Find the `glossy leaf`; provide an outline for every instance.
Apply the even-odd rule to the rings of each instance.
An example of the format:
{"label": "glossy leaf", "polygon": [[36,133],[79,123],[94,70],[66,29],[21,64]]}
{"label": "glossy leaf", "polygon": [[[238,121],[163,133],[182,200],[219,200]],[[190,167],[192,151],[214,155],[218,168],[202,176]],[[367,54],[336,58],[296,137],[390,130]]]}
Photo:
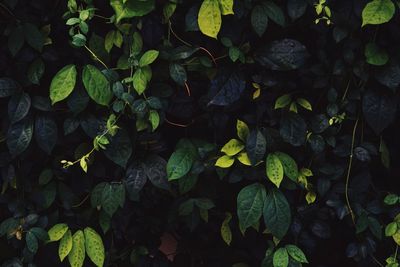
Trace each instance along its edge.
{"label": "glossy leaf", "polygon": [[59,71],[57,73],[53,78],[50,85],[50,98],[53,105],[58,102],[63,100],[69,96],[72,92],[75,87],[77,73],[75,65],[70,64],[64,67]]}
{"label": "glossy leaf", "polygon": [[289,205],[284,195],[280,191],[276,189],[272,189],[267,193],[265,201],[263,213],[264,219],[265,224],[267,228],[273,235],[279,239],[283,238],[287,232],[291,223],[291,214]]}
{"label": "glossy leaf", "polygon": [[91,65],[86,65],[83,69],[82,76],[82,80],[85,88],[89,96],[97,103],[101,105],[107,106],[111,100],[113,96],[112,92],[110,88],[110,85],[107,79],[95,66]]}
{"label": "glossy leaf", "polygon": [[[222,22],[221,15],[221,11],[219,5],[219,0],[203,0],[198,15],[198,24],[200,29],[202,33],[208,36],[213,38],[217,38],[217,36],[221,27]],[[228,2],[228,0],[223,1]]]}
{"label": "glossy leaf", "polygon": [[243,188],[239,193],[237,197],[237,212],[240,224],[243,229],[246,229],[251,226],[258,222],[262,215],[266,194],[264,186],[258,183],[255,183],[250,185]]}

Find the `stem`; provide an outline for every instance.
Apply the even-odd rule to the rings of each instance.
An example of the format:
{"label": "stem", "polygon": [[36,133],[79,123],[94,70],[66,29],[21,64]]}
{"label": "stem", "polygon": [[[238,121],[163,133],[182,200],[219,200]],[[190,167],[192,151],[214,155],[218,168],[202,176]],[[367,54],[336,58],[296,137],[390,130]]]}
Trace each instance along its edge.
{"label": "stem", "polygon": [[93,56],[95,60],[102,64],[106,69],[109,69],[107,65],[93,52],[90,48],[85,45],[84,44],[85,49]]}
{"label": "stem", "polygon": [[84,199],[79,203],[77,204],[72,206],[72,208],[76,208],[79,207],[89,198],[90,194],[89,194],[87,195],[86,195]]}
{"label": "stem", "polygon": [[350,87],[351,78],[350,78],[347,85],[344,93],[342,98],[342,102],[343,102],[347,95],[349,87]]}
{"label": "stem", "polygon": [[347,207],[351,216],[354,226],[355,224],[355,216],[350,203],[348,191],[349,191],[349,183],[351,171],[352,164],[353,158],[353,153],[355,141],[355,137],[358,124],[359,120],[359,118],[358,117],[353,127],[352,138],[351,149],[349,159],[348,169],[347,172],[345,188],[345,195],[346,199]]}
{"label": "stem", "polygon": [[181,124],[169,121],[166,117],[165,120],[168,124],[179,127],[186,128],[192,124],[194,122],[192,121],[191,123],[187,124]]}
{"label": "stem", "polygon": [[384,267],[384,265],[377,260],[372,254],[371,257],[375,262],[375,263],[381,267]]}

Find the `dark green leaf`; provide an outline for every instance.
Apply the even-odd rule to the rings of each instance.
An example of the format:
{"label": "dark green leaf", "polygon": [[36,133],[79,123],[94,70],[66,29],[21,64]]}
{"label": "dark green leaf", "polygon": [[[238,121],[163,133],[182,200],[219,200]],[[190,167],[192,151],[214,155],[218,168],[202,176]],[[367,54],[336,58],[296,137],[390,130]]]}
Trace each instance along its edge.
{"label": "dark green leaf", "polygon": [[240,224],[243,229],[246,229],[251,226],[257,223],[261,217],[263,212],[264,203],[266,196],[265,187],[259,183],[255,183],[250,185],[243,188],[239,193],[237,199],[237,212]]}
{"label": "dark green leaf", "polygon": [[25,119],[11,126],[7,134],[7,145],[12,156],[14,157],[20,154],[25,151],[28,147],[31,141],[33,133],[33,120],[29,118],[25,118]]}
{"label": "dark green leaf", "polygon": [[287,232],[291,223],[291,214],[289,205],[284,195],[277,189],[273,189],[268,192],[265,200],[263,213],[264,217],[264,221],[267,228],[273,235],[279,239],[283,238]]}
{"label": "dark green leaf", "polygon": [[51,154],[52,151],[57,142],[58,136],[58,131],[57,126],[53,118],[47,115],[37,115],[35,121],[35,137],[36,141],[41,149],[43,149],[47,154]]}
{"label": "dark green leaf", "polygon": [[10,100],[8,104],[8,113],[11,123],[15,123],[21,120],[26,117],[30,109],[31,105],[31,100],[30,96],[26,93],[23,92],[19,94],[15,94]]}

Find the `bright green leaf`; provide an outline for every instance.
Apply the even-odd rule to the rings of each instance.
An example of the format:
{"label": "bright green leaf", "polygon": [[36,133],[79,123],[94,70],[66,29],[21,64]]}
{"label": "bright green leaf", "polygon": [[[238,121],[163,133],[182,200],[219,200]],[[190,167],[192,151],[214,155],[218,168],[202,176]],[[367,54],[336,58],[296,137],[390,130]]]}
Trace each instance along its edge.
{"label": "bright green leaf", "polygon": [[75,65],[70,64],[64,67],[59,71],[57,73],[53,78],[50,85],[50,98],[52,102],[53,105],[58,102],[63,100],[69,96],[72,92],[75,86],[77,73]]}
{"label": "bright green leaf", "polygon": [[274,267],[287,267],[289,263],[289,256],[287,250],[284,248],[280,248],[274,253],[273,258],[273,263]]}
{"label": "bright green leaf", "polygon": [[50,240],[51,241],[57,241],[61,239],[67,231],[68,229],[68,225],[61,223],[62,224],[57,224],[52,227],[48,232]]}
{"label": "bright green leaf", "polygon": [[157,58],[159,54],[159,51],[155,50],[148,50],[150,51],[146,51],[141,57],[139,61],[139,66],[142,67],[149,65],[154,62]]}
{"label": "bright green leaf", "polygon": [[237,134],[240,139],[244,142],[246,142],[248,134],[249,134],[249,128],[246,123],[238,119],[236,124]]}
{"label": "bright green leaf", "polygon": [[83,69],[82,76],[82,80],[85,88],[91,98],[97,103],[101,105],[107,106],[111,100],[113,96],[113,94],[110,88],[110,85],[107,79],[100,70],[98,70],[95,66],[91,65],[86,65]]}
{"label": "bright green leaf", "polygon": [[215,166],[222,168],[228,168],[232,166],[235,160],[234,158],[227,155],[224,155],[217,159]]}
{"label": "bright green leaf", "polygon": [[290,256],[291,257],[296,261],[302,263],[308,263],[307,259],[305,255],[301,249],[294,245],[289,245],[291,244],[285,246],[285,247],[287,251]]}
{"label": "bright green leaf", "polygon": [[393,16],[395,12],[395,7],[394,3],[390,0],[372,0],[365,6],[362,12],[362,26],[364,26],[368,24],[373,24],[373,25],[386,23],[386,22],[390,21]]}
{"label": "bright green leaf", "polygon": [[221,152],[223,152],[227,155],[229,156],[233,156],[237,154],[245,148],[244,144],[240,141],[236,139],[232,139],[222,147]]}
{"label": "bright green leaf", "polygon": [[283,167],[284,173],[287,177],[296,182],[297,182],[298,173],[298,169],[297,164],[292,157],[291,158],[288,154],[281,152],[277,152],[275,153],[274,153],[279,159]]}
{"label": "bright green leaf", "polygon": [[68,255],[68,259],[71,266],[72,267],[82,267],[84,262],[85,256],[85,242],[84,235],[82,230],[78,230],[73,236],[72,238],[73,242],[72,248],[69,254]]}
{"label": "bright green leaf", "polygon": [[72,248],[73,243],[72,238],[71,230],[68,230],[63,236],[61,240],[60,241],[58,252],[59,257],[61,262],[63,261],[65,257],[69,254]]}
{"label": "bright green leaf", "polygon": [[86,252],[88,256],[95,265],[99,267],[102,267],[104,262],[105,256],[105,252],[103,242],[100,236],[96,231],[89,227],[86,227],[84,230]]}
{"label": "bright green leaf", "polygon": [[272,153],[271,153],[267,156],[266,163],[266,173],[269,180],[279,188],[280,185],[283,179],[284,171],[283,166],[279,158],[276,154]]}
{"label": "bright green leaf", "polygon": [[216,39],[222,24],[221,13],[218,0],[204,0],[200,8],[198,15],[198,24],[200,29],[202,33],[208,36]]}

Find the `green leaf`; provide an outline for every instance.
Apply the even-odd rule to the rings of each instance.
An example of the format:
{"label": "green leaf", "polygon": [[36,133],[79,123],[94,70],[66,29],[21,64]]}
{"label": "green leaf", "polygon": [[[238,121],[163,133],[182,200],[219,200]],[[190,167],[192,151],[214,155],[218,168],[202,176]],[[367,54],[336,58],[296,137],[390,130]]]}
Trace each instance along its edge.
{"label": "green leaf", "polygon": [[0,98],[8,97],[12,95],[17,92],[20,88],[20,87],[17,82],[9,78],[0,78]]}
{"label": "green leaf", "polygon": [[184,85],[187,80],[187,76],[185,68],[181,65],[176,63],[171,63],[169,66],[169,70],[171,78],[178,84],[182,86]]}
{"label": "green leaf", "polygon": [[194,156],[185,149],[179,149],[174,152],[173,152],[168,161],[167,166],[167,170],[168,180],[170,181],[178,179],[182,177],[187,174],[190,170],[193,164],[195,159]]}
{"label": "green leaf", "polygon": [[382,66],[386,64],[388,62],[389,58],[389,57],[385,50],[380,49],[376,44],[372,43],[368,43],[365,48],[365,52],[364,52],[366,59],[367,63],[377,66]]}
{"label": "green leaf", "polygon": [[394,3],[390,0],[372,0],[365,6],[362,12],[362,26],[364,26],[368,24],[374,24],[372,25],[382,24],[387,22],[391,20],[395,12],[395,7]]}
{"label": "green leaf", "polygon": [[43,228],[37,227],[32,227],[30,230],[38,239],[43,241],[47,241],[49,240],[49,236],[47,232],[47,230],[46,232]]}
{"label": "green leaf", "polygon": [[247,138],[249,134],[249,129],[246,123],[238,119],[236,125],[237,134],[240,139],[244,142],[246,142]]}
{"label": "green leaf", "polygon": [[0,227],[0,237],[4,236],[6,233],[8,239],[9,235],[13,235],[13,233],[19,225],[19,224],[18,220],[15,219],[11,217],[12,218],[5,219],[5,220],[1,222]]}
{"label": "green leaf", "polygon": [[232,217],[231,213],[226,213],[225,219],[224,220],[221,226],[220,232],[222,238],[227,245],[230,245],[232,240],[232,232],[230,228],[229,224],[232,218]]}
{"label": "green leaf", "polygon": [[127,1],[121,0],[110,0],[110,4],[114,10],[116,15],[116,22],[119,23],[122,19],[143,16],[149,13],[155,8],[154,1],[155,0],[148,0],[144,1],[136,0],[131,0]]}
{"label": "green leaf", "polygon": [[217,159],[215,166],[222,168],[228,168],[232,166],[235,160],[233,157],[226,155],[224,155]]}
{"label": "green leaf", "polygon": [[50,155],[57,142],[58,134],[57,124],[56,123],[53,118],[48,115],[37,115],[35,121],[35,137],[36,141],[41,149],[47,153],[49,155]]}
{"label": "green leaf", "polygon": [[301,249],[294,245],[289,245],[291,244],[285,246],[285,247],[287,251],[290,256],[291,257],[296,261],[302,263],[308,263],[307,259],[305,255]]}
{"label": "green leaf", "polygon": [[8,131],[7,136],[7,145],[10,152],[13,157],[17,156],[24,152],[28,147],[32,139],[33,133],[33,120],[28,117],[17,123],[12,125]]}
{"label": "green leaf", "polygon": [[232,139],[222,147],[221,152],[223,152],[227,155],[229,156],[233,156],[237,154],[245,148],[244,144],[240,141],[236,139]]}
{"label": "green leaf", "polygon": [[251,15],[251,24],[254,30],[257,34],[257,35],[261,37],[265,32],[267,28],[268,24],[268,18],[265,6],[263,5],[255,5],[253,9]]}
{"label": "green leaf", "polygon": [[58,253],[61,263],[65,258],[71,252],[73,244],[71,230],[68,230],[63,236],[60,241],[59,247],[58,249]]}
{"label": "green leaf", "polygon": [[158,112],[155,110],[150,110],[149,113],[149,120],[151,124],[152,128],[153,133],[157,128],[158,127],[160,122],[160,118]]}
{"label": "green leaf", "polygon": [[45,66],[43,60],[40,58],[38,58],[32,62],[29,66],[27,75],[30,82],[34,84],[38,85],[40,84],[40,80],[43,75],[45,70]]}
{"label": "green leaf", "polygon": [[78,230],[73,236],[72,238],[73,242],[72,248],[69,254],[68,255],[68,259],[71,266],[72,267],[82,267],[84,262],[85,256],[85,242],[84,235],[82,231],[83,230]]}
{"label": "green leaf", "polygon": [[266,162],[266,173],[269,180],[279,188],[280,185],[283,179],[284,171],[283,166],[278,156],[274,153],[270,153],[267,157]]}
{"label": "green leaf", "polygon": [[48,232],[48,234],[51,242],[52,241],[57,241],[61,239],[67,231],[68,229],[68,225],[63,223],[59,224],[57,224],[52,227]]}
{"label": "green leaf", "polygon": [[289,263],[289,256],[287,250],[284,248],[280,248],[274,253],[273,258],[273,263],[274,267],[287,267]]}
{"label": "green leaf", "polygon": [[111,218],[113,215],[117,210],[120,205],[121,201],[122,200],[120,199],[125,197],[125,191],[121,191],[119,187],[120,186],[124,186],[121,184],[109,184],[105,185],[102,193],[101,204],[102,208]]}
{"label": "green leaf", "polygon": [[37,252],[38,246],[38,241],[36,237],[33,232],[29,231],[28,231],[26,235],[26,244],[29,251],[35,254]]}
{"label": "green leaf", "polygon": [[395,194],[391,194],[387,195],[384,199],[384,203],[387,205],[394,205],[399,202],[399,196]]}
{"label": "green leaf", "polygon": [[258,130],[254,130],[248,135],[246,143],[246,149],[249,159],[253,166],[257,164],[262,160],[263,160],[265,155],[266,149],[266,140],[263,134]]}
{"label": "green leaf", "polygon": [[97,232],[91,228],[87,226],[84,230],[85,242],[86,252],[88,256],[95,265],[99,267],[102,267],[104,263],[105,256],[105,252],[103,243],[101,238]]}
{"label": "green leaf", "polygon": [[396,234],[397,230],[398,230],[398,226],[397,222],[392,222],[388,224],[385,228],[385,236],[394,236],[392,235]]}
{"label": "green leaf", "polygon": [[13,29],[8,39],[8,47],[13,57],[20,51],[24,44],[25,40],[24,34],[24,30],[23,26],[18,26],[14,28]]}
{"label": "green leaf", "polygon": [[219,1],[220,11],[221,9],[221,14],[224,15],[234,14],[233,8],[234,2],[234,0],[217,0]]}
{"label": "green leaf", "polygon": [[23,119],[28,113],[31,106],[31,100],[30,96],[26,93],[22,92],[23,93],[16,94],[12,96],[8,104],[8,115],[11,122],[11,123],[15,123]]}
{"label": "green leaf", "polygon": [[279,239],[283,238],[287,232],[291,223],[291,217],[290,208],[288,203],[284,195],[277,189],[271,189],[267,194],[265,201],[264,208],[263,212],[264,220],[266,227],[273,235]]}
{"label": "green leaf", "polygon": [[126,167],[127,163],[132,155],[133,151],[132,147],[132,142],[129,136],[127,131],[124,129],[119,129],[115,136],[111,137],[110,143],[103,152],[107,158],[111,160],[116,164],[124,168]]}
{"label": "green leaf", "polygon": [[292,157],[291,157],[285,153],[279,152],[275,152],[277,153],[274,153],[279,159],[283,167],[284,173],[287,177],[296,182],[299,174],[298,172],[298,168],[297,164]]}
{"label": "green leaf", "polygon": [[57,73],[53,78],[50,85],[50,98],[52,102],[53,105],[58,102],[63,100],[69,96],[72,92],[75,86],[77,73],[75,65],[70,64],[64,67],[59,71]]}
{"label": "green leaf", "polygon": [[149,65],[154,62],[157,58],[159,54],[159,51],[155,50],[148,50],[150,51],[146,51],[141,57],[139,61],[139,66],[142,67]]}
{"label": "green leaf", "polygon": [[312,107],[311,103],[307,100],[303,98],[299,98],[295,100],[297,101],[296,102],[305,109],[310,110],[308,111],[312,111]]}
{"label": "green leaf", "polygon": [[146,90],[147,86],[147,80],[143,71],[140,67],[139,69],[138,68],[134,73],[134,74],[132,78],[133,86],[138,94],[140,95]]}
{"label": "green leaf", "polygon": [[198,15],[198,24],[201,32],[207,36],[211,37],[216,39],[222,24],[221,13],[218,0],[204,0],[200,8]]}
{"label": "green leaf", "polygon": [[290,104],[292,99],[291,100],[291,96],[290,94],[286,94],[281,96],[276,100],[274,108],[277,109],[283,108],[289,105]]}
{"label": "green leaf", "polygon": [[44,39],[42,34],[39,30],[36,25],[30,23],[26,23],[23,27],[24,29],[24,33],[26,42],[33,48],[38,51],[41,52],[44,44]]}
{"label": "green leaf", "polygon": [[91,98],[97,103],[101,105],[107,106],[111,100],[113,96],[113,94],[110,88],[110,85],[107,79],[102,72],[98,70],[95,66],[91,65],[86,65],[83,69],[82,76],[82,80],[85,88]]}
{"label": "green leaf", "polygon": [[257,223],[261,217],[263,212],[264,203],[266,196],[265,187],[258,183],[254,183],[243,188],[239,193],[237,199],[237,212],[240,224],[243,229],[246,229],[251,226]]}
{"label": "green leaf", "polygon": [[269,18],[277,24],[281,26],[284,26],[285,24],[285,19],[284,14],[281,8],[271,1],[264,1],[263,4],[265,8],[265,11]]}

